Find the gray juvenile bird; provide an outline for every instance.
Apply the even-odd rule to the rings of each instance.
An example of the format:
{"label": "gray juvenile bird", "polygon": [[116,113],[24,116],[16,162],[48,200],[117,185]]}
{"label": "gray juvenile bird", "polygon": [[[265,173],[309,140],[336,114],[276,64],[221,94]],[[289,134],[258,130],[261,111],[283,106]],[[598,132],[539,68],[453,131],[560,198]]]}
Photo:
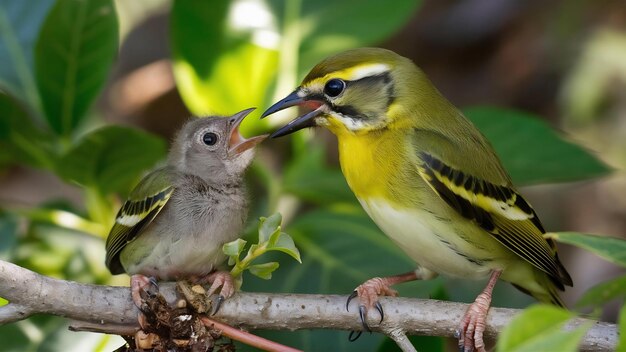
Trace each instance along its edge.
{"label": "gray juvenile bird", "polygon": [[254,147],[264,139],[266,135],[244,138],[239,133],[240,122],[255,108],[240,111],[231,117],[215,117],[197,118],[187,122],[177,134],[168,156],[167,165],[151,172],[140,181],[120,210],[106,242],[106,265],[113,274],[127,273],[131,275],[131,286],[135,303],[140,306],[139,292],[151,283],[149,277],[158,280],[187,280],[212,283],[209,295],[221,287],[220,299],[229,298],[234,292],[233,282],[228,272],[216,271],[217,267],[225,261],[226,257],[222,252],[223,244],[235,240],[242,232],[247,214],[247,197],[243,180],[244,172],[253,159]]}

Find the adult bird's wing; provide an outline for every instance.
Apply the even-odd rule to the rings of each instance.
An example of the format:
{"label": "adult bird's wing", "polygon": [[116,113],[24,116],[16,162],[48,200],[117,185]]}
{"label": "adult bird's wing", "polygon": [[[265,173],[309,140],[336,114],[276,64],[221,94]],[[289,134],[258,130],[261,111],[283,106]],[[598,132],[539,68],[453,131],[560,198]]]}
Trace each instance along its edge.
{"label": "adult bird's wing", "polygon": [[106,242],[106,265],[113,274],[119,274],[124,272],[119,256],[121,252],[129,242],[138,236],[145,227],[153,221],[167,202],[174,190],[173,181],[175,171],[168,167],[164,167],[155,170],[144,177],[130,194],[128,198],[119,211],[116,217],[115,223],[110,232]]}
{"label": "adult bird's wing", "polygon": [[418,172],[431,188],[446,202],[464,217],[475,221],[479,226],[492,235],[501,243],[509,249],[539,269],[547,273],[559,288],[563,290],[563,284],[572,286],[572,279],[557,258],[554,243],[547,240],[542,236],[545,232],[542,225],[531,206],[524,200],[520,194],[510,187],[494,184],[451,167],[441,160],[426,152],[420,152],[418,156],[421,162]]}

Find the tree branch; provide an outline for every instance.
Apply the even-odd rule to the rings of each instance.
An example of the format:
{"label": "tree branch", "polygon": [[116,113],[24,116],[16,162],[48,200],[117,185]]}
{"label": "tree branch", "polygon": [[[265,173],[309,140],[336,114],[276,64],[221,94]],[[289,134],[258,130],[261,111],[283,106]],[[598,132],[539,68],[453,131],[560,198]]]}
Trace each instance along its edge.
{"label": "tree branch", "polygon": [[[115,333],[134,332],[137,328],[137,310],[130,297],[129,288],[91,285],[49,278],[7,262],[0,261],[0,295],[11,303],[0,308],[0,325],[24,319],[33,314],[42,313],[60,316],[79,321],[73,324],[73,329]],[[346,296],[333,295],[248,293],[241,292],[224,302],[219,312],[211,318],[230,325],[252,329],[294,330],[301,329],[315,329],[360,330],[356,302],[350,306],[350,312],[345,309]],[[379,325],[377,312],[370,312],[368,323],[373,331],[393,335],[394,340],[403,341],[403,335],[453,336],[459,321],[467,308],[466,304],[430,300],[382,297],[381,302],[386,312],[384,321]],[[607,351],[614,350],[618,339],[617,328],[614,324],[592,321],[593,325],[582,342],[581,350]],[[494,338],[520,310],[501,308],[490,308],[485,336]],[[173,303],[176,299],[174,283],[162,283],[159,289],[167,300]],[[573,329],[591,320],[576,318],[569,322],[566,328]]]}

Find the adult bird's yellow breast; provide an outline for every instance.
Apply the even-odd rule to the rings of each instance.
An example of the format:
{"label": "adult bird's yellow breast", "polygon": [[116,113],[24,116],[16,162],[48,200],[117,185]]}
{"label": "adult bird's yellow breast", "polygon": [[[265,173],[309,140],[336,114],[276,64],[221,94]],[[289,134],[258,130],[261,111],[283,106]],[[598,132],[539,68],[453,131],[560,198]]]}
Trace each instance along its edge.
{"label": "adult bird's yellow breast", "polygon": [[411,191],[421,186],[415,182],[418,178],[417,169],[413,163],[414,157],[411,152],[407,136],[399,130],[384,129],[380,130],[356,133],[341,128],[332,131],[337,135],[342,172],[355,195],[362,200],[373,198],[380,198],[388,200],[391,204],[406,206],[413,203],[418,192]]}

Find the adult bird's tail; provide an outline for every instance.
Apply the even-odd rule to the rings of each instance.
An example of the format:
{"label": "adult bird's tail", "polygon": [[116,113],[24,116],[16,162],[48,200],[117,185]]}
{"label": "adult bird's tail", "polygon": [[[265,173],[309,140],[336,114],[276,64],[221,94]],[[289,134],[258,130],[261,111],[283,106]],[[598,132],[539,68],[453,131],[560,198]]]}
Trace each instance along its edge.
{"label": "adult bird's tail", "polygon": [[560,296],[558,291],[563,289],[557,287],[554,281],[545,272],[535,269],[534,274],[535,280],[527,285],[522,286],[518,284],[513,284],[516,288],[529,295],[541,302],[555,305],[560,307],[567,308]]}

